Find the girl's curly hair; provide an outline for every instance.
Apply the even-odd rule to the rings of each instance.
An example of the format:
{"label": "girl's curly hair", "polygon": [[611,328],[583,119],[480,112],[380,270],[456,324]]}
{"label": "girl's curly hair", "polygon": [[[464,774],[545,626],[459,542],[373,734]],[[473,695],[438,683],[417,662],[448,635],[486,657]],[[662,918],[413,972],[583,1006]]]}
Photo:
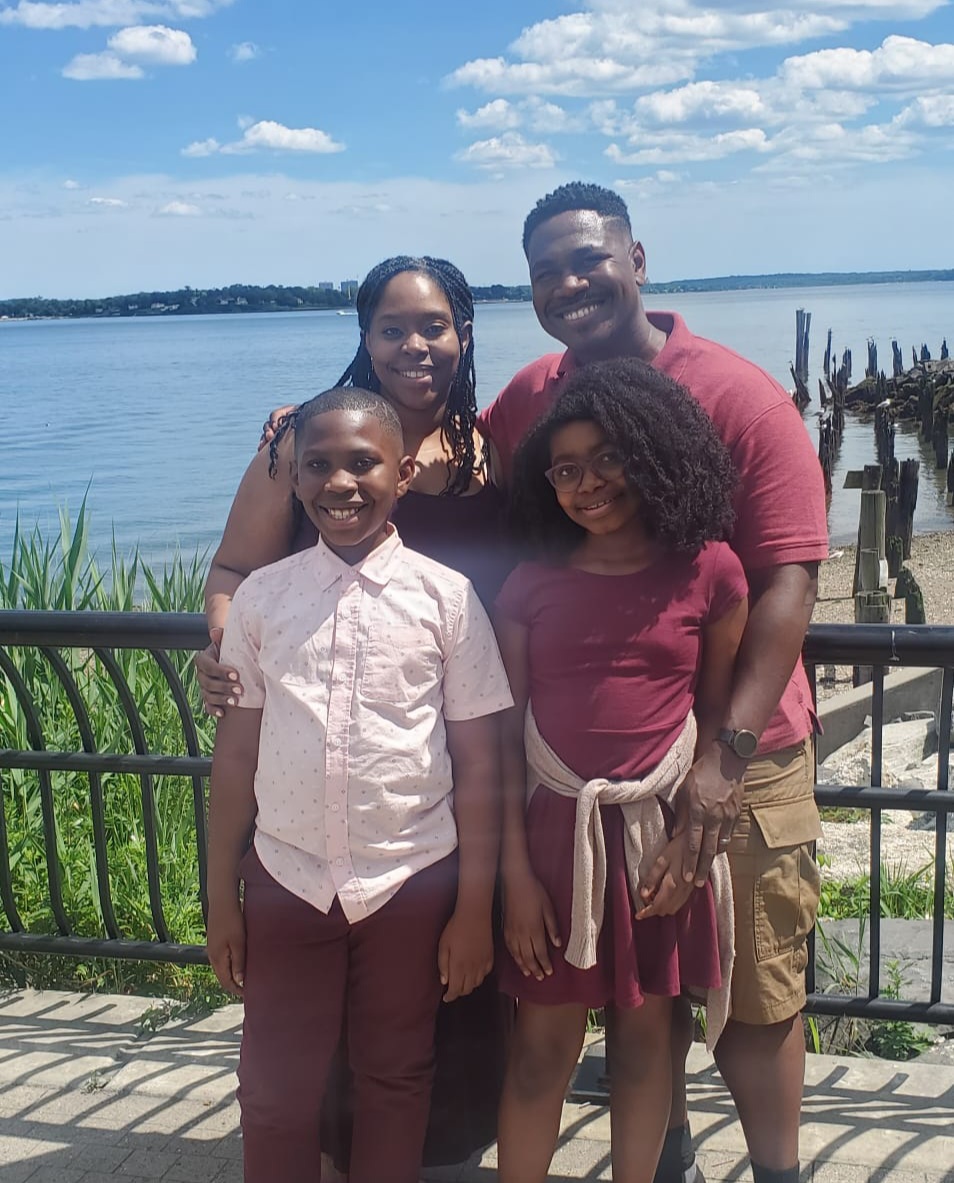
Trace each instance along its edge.
{"label": "girl's curly hair", "polygon": [[509,512],[516,537],[536,553],[563,558],[580,544],[587,531],[564,514],[544,473],[551,465],[550,441],[557,430],[574,421],[592,421],[625,459],[625,480],[640,499],[639,514],[650,535],[672,550],[695,553],[707,542],[728,539],[735,519],[731,501],[738,478],[729,455],[710,420],[690,392],[650,365],[636,359],[615,359],[582,366],[567,379],[554,405],[528,434],[516,452]]}

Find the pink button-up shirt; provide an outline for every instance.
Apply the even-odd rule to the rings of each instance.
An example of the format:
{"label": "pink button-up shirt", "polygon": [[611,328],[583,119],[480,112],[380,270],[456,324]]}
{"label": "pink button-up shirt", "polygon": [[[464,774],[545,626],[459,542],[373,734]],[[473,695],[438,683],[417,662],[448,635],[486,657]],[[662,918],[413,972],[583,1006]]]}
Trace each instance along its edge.
{"label": "pink button-up shirt", "polygon": [[358,565],[347,565],[320,541],[315,547],[252,573],[235,594],[222,645],[222,661],[238,669],[245,693],[239,704],[263,711],[255,791],[258,808],[254,846],[265,869],[285,888],[326,913],[337,895],[346,918],[354,923],[381,907],[411,875],[442,859],[456,848],[452,775],[444,721],[477,718],[512,706],[512,698],[489,620],[466,577],[404,547],[393,528],[388,538]]}

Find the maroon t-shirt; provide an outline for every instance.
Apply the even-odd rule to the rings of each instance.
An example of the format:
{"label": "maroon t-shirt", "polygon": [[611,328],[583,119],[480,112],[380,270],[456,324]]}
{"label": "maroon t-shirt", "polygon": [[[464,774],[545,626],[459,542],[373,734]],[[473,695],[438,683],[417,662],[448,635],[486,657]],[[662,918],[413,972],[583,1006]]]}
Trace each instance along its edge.
{"label": "maroon t-shirt", "polygon": [[[828,555],[828,531],[822,474],[815,451],[791,397],[765,371],[725,347],[692,334],[681,317],[673,312],[650,312],[649,321],[667,334],[667,342],[651,364],[687,388],[708,414],[739,472],[739,485],[734,502],[737,520],[731,545],[749,575],[766,567],[822,561]],[[494,444],[509,479],[514,452],[528,430],[554,402],[562,378],[578,366],[570,352],[543,356],[520,371],[481,415],[480,427]],[[773,752],[797,743],[813,731],[811,697],[803,665],[798,662],[779,705],[762,734],[759,752]]]}

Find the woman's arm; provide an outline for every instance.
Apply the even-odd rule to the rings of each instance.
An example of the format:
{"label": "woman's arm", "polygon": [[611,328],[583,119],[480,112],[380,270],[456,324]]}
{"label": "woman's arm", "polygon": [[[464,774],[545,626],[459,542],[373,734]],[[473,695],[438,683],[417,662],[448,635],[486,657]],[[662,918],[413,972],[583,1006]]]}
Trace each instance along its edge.
{"label": "woman's arm", "polygon": [[505,904],[505,938],[508,948],[524,975],[541,980],[552,973],[547,937],[556,948],[562,944],[552,902],[533,872],[527,847],[526,824],[527,785],[524,725],[529,696],[529,629],[498,612],[493,622],[515,705],[501,715],[501,764],[503,783],[503,810],[501,867]]}
{"label": "woman's arm", "polygon": [[212,561],[205,589],[206,614],[211,644],[196,656],[195,666],[206,710],[220,718],[225,714],[224,708],[235,703],[243,692],[236,671],[220,664],[218,647],[235,591],[251,571],[290,555],[294,544],[295,520],[290,468],[294,445],[292,433],[287,433],[279,445],[278,468],[274,479],[269,476],[269,451],[258,452],[246,470],[232,504],[222,539]]}

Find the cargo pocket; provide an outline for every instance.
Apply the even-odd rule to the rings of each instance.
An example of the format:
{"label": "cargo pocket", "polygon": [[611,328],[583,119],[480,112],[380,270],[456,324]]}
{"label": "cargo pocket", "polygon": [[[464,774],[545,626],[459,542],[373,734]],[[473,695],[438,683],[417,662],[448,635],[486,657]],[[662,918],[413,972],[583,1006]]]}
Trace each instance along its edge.
{"label": "cargo pocket", "polygon": [[814,923],[819,897],[819,872],[811,853],[811,845],[821,834],[820,822],[813,798],[808,797],[793,801],[751,803],[750,809],[759,837],[754,870],[754,918],[756,957],[761,962],[804,947],[806,938]]}

